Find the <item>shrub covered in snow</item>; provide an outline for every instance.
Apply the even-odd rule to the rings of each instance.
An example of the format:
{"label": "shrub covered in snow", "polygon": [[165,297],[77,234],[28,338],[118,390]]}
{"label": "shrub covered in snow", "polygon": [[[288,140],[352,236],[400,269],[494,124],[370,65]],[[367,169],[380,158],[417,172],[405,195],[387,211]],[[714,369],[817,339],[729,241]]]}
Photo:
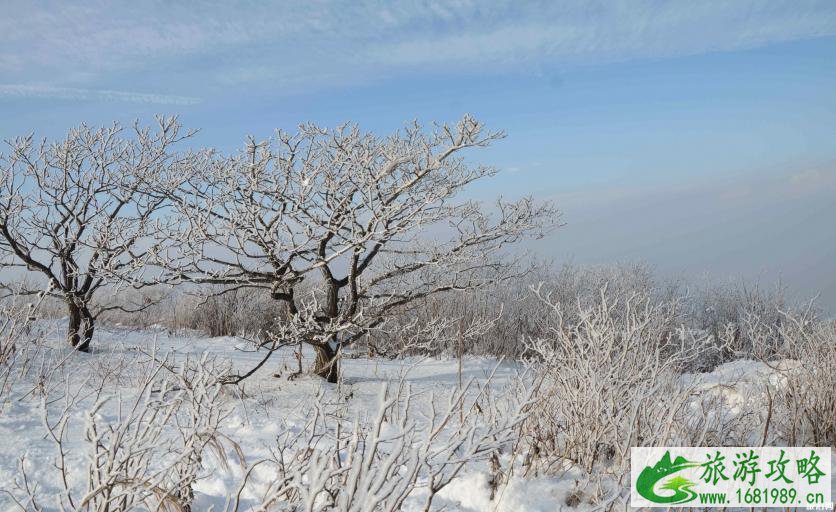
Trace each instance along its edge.
{"label": "shrub covered in snow", "polygon": [[[683,301],[620,286],[600,288],[596,297],[582,293],[573,305],[544,285],[531,292],[534,327],[525,344],[525,362],[501,362],[468,356],[449,361],[436,347],[473,346],[495,326],[498,317],[452,309],[430,321],[401,322],[387,327],[401,342],[392,345],[395,360],[359,353],[344,361],[345,376],[336,386],[305,375],[291,380],[273,378],[277,363],[297,367],[293,348],[277,349],[273,359],[242,382],[228,377],[249,372],[262,357],[263,346],[238,338],[188,338],[165,331],[101,330],[107,348],[82,356],[62,344],[64,322],[30,321],[32,308],[7,307],[0,339],[0,437],[13,441],[0,445],[0,508],[12,510],[278,510],[344,511],[355,510],[546,510],[559,508],[606,509],[628,506],[629,447],[641,445],[834,445],[836,370],[836,323],[818,319],[813,310],[778,311],[777,319],[749,314],[738,327],[727,326],[719,335],[683,324]],[[699,374],[700,359],[730,356],[740,358]],[[421,353],[441,353],[441,358],[414,358]],[[734,346],[745,336],[747,347]]]}

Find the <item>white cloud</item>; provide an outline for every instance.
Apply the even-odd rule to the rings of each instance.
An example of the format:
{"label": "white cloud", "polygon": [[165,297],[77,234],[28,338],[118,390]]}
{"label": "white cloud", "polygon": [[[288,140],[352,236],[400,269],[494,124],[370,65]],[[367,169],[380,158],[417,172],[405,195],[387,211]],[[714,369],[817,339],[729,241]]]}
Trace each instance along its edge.
{"label": "white cloud", "polygon": [[656,58],[751,48],[771,43],[836,34],[836,3],[824,8],[807,10],[803,2],[798,2],[794,8],[778,9],[755,9],[749,2],[713,3],[711,8],[705,8],[706,3],[699,4],[630,2],[629,6],[611,1],[608,8],[595,9],[591,13],[585,10],[566,10],[561,12],[543,13],[542,17],[524,18],[515,23],[502,23],[434,34],[430,37],[410,37],[389,46],[372,48],[370,54],[380,61],[396,65],[480,64],[506,66],[528,61],[543,61],[561,64],[597,63],[643,58]]}
{"label": "white cloud", "polygon": [[55,1],[34,5],[21,0],[4,6],[4,16],[0,21],[0,73],[7,81],[19,83],[50,83],[57,86],[89,88],[91,83],[119,83],[120,76],[164,68],[170,71],[164,78],[179,78],[208,87],[226,88],[248,84],[301,88],[368,81],[401,73],[465,69],[496,72],[512,70],[676,56],[749,48],[781,41],[836,35],[836,2],[815,0],[715,0],[699,1],[612,0],[604,2],[495,0],[491,2],[418,0],[407,2],[364,0],[337,2],[288,1],[276,4],[228,1],[198,6],[158,1],[115,5],[102,0],[81,5]]}
{"label": "white cloud", "polygon": [[91,100],[120,101],[151,104],[182,105],[192,105],[200,102],[199,98],[179,96],[108,90],[100,90],[20,84],[0,84],[0,98],[6,97],[31,98],[46,98],[72,100]]}

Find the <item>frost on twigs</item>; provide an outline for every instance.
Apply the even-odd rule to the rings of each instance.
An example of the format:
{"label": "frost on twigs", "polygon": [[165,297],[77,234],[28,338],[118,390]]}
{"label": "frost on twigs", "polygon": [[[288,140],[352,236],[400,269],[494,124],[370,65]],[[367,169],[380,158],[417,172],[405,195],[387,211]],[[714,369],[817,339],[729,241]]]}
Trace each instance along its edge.
{"label": "frost on twigs", "polygon": [[182,130],[176,119],[159,117],[153,129],[134,125],[131,131],[117,125],[96,129],[84,125],[70,131],[65,138],[54,142],[36,142],[32,135],[7,141],[5,152],[0,153],[0,264],[37,275],[41,280],[26,288],[13,290],[18,295],[47,295],[65,303],[69,319],[67,340],[76,350],[89,351],[97,317],[105,312],[118,309],[132,311],[143,310],[148,304],[101,304],[94,301],[97,292],[108,286],[140,287],[157,282],[159,277],[146,263],[151,235],[161,229],[159,217],[169,202],[161,190],[176,188],[185,175],[180,169],[181,157],[172,153],[172,146],[192,134]]}
{"label": "frost on twigs", "polygon": [[[43,397],[41,403],[43,429],[54,447],[53,476],[60,486],[54,499],[62,510],[95,511],[118,510],[190,510],[194,496],[193,485],[209,466],[226,467],[231,459],[244,465],[244,457],[236,442],[221,431],[220,426],[230,413],[230,408],[221,395],[220,374],[213,361],[204,356],[196,360],[175,361],[152,353],[150,358],[134,361],[138,367],[134,398],[123,399],[121,392],[113,393],[105,385],[107,376],[100,376],[100,382],[91,374],[80,386],[66,376],[62,390]],[[26,504],[38,511],[47,498],[31,483],[25,458],[20,459],[17,492],[10,494],[18,505],[27,510]],[[78,432],[83,432],[81,445],[76,441]]]}
{"label": "frost on twigs", "polygon": [[[516,429],[524,420],[533,400],[530,395],[523,400],[500,400],[489,396],[491,377],[477,386],[473,381],[455,391],[419,398],[406,383],[381,385],[376,410],[367,415],[358,413],[351,415],[342,404],[328,405],[321,395],[308,415],[308,421],[301,430],[284,432],[278,436],[271,458],[258,463],[269,465],[276,475],[259,494],[262,498],[254,510],[285,510],[398,511],[411,499],[419,509],[430,510],[434,499],[466,466],[489,458],[513,443]],[[238,497],[227,504],[227,510],[240,510],[240,491]],[[248,485],[245,477],[241,489]]]}
{"label": "frost on twigs", "polygon": [[189,178],[170,193],[177,211],[154,245],[154,264],[165,267],[172,280],[227,286],[226,290],[262,288],[287,309],[287,321],[294,324],[293,342],[308,343],[317,353],[316,373],[332,382],[337,382],[339,349],[348,347],[411,303],[439,294],[475,289],[519,275],[515,260],[505,249],[521,240],[541,237],[557,225],[557,212],[550,203],[539,203],[529,198],[484,205],[460,197],[473,183],[496,174],[496,168],[468,164],[461,156],[467,149],[487,146],[504,135],[486,130],[481,122],[467,115],[455,125],[439,125],[428,131],[415,123],[388,137],[379,137],[348,125],[331,130],[303,124],[297,133],[278,132],[269,141],[250,140],[242,151],[229,157],[210,151],[191,158]]}
{"label": "frost on twigs", "polygon": [[649,296],[636,293],[624,294],[600,290],[600,299],[594,303],[576,305],[572,317],[564,317],[563,306],[540,286],[534,290],[548,313],[544,318],[546,336],[528,340],[527,349],[530,367],[538,377],[539,399],[523,430],[526,474],[554,474],[576,466],[591,474],[610,474],[619,479],[629,472],[629,451],[631,446],[676,445],[698,442],[681,429],[692,421],[689,404],[696,385],[683,383],[678,376],[695,358],[700,357],[711,344],[711,338],[676,327],[672,304],[654,303]]}
{"label": "frost on twigs", "polygon": [[766,382],[767,400],[773,432],[770,438],[769,426],[765,427],[764,440],[796,446],[836,446],[836,356],[836,320],[817,321],[807,315],[782,311],[784,320],[779,329],[781,341],[786,342],[789,359],[767,363],[780,377]]}

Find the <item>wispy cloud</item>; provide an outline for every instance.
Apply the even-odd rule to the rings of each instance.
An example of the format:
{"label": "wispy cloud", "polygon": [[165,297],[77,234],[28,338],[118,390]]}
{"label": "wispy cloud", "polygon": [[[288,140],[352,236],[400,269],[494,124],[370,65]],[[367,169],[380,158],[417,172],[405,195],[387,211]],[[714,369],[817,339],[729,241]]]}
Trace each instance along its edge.
{"label": "wispy cloud", "polygon": [[[362,82],[408,73],[458,70],[502,72],[639,59],[652,59],[755,47],[781,41],[836,35],[836,4],[828,0],[714,0],[698,1],[614,0],[605,2],[496,0],[492,2],[418,0],[398,3],[373,0],[314,2],[295,0],[280,3],[218,2],[198,9],[185,3],[137,2],[117,6],[97,0],[81,5],[55,1],[32,6],[28,1],[6,3],[0,25],[0,74],[17,83],[50,83],[61,86],[90,88],[92,83],[112,83],[149,76],[148,71],[166,69],[165,79],[188,81],[209,89],[256,85],[294,89]],[[63,78],[61,84],[51,82],[57,75]]]}
{"label": "wispy cloud", "polygon": [[87,100],[120,101],[137,103],[171,105],[190,105],[199,103],[201,99],[193,97],[109,90],[100,90],[20,84],[0,84],[0,98],[43,98],[73,100]]}
{"label": "wispy cloud", "polygon": [[558,204],[571,208],[595,210],[616,204],[627,205],[645,205],[658,203],[661,198],[672,203],[708,198],[716,204],[727,204],[733,202],[767,200],[773,203],[801,198],[830,197],[836,189],[836,161],[826,161],[814,167],[800,170],[771,169],[745,174],[735,174],[725,177],[701,178],[663,183],[601,187],[597,185],[557,194],[553,198]]}
{"label": "wispy cloud", "polygon": [[702,2],[698,3],[656,2],[624,2],[615,1],[570,9],[566,3],[558,3],[559,8],[547,8],[507,20],[496,19],[479,26],[464,26],[459,30],[441,30],[428,37],[405,37],[391,45],[370,48],[368,53],[381,61],[397,65],[488,65],[512,67],[521,63],[594,64],[634,59],[671,57],[750,48],[772,43],[836,34],[836,7],[819,3],[801,2],[790,4],[779,2]]}

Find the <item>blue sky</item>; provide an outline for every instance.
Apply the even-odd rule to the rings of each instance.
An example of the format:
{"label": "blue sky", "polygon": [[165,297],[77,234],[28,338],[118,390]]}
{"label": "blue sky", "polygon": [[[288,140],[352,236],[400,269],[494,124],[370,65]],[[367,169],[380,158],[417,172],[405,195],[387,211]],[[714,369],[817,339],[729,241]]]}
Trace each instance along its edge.
{"label": "blue sky", "polygon": [[210,3],[134,2],[120,6],[107,2],[4,2],[0,34],[0,138],[30,133],[54,138],[80,122],[95,124],[146,119],[157,113],[179,114],[185,125],[202,129],[194,143],[232,149],[250,134],[266,138],[275,127],[290,129],[306,120],[332,126],[349,120],[382,134],[410,121],[454,121],[467,111],[509,135],[493,148],[472,154],[473,159],[503,168],[501,175],[472,191],[476,197],[532,195],[557,201],[567,226],[533,248],[545,256],[582,263],[646,260],[666,275],[694,278],[706,274],[718,279],[739,276],[771,283],[780,278],[801,297],[820,292],[823,305],[836,312],[836,18],[833,1],[773,1],[427,2],[226,2]]}

